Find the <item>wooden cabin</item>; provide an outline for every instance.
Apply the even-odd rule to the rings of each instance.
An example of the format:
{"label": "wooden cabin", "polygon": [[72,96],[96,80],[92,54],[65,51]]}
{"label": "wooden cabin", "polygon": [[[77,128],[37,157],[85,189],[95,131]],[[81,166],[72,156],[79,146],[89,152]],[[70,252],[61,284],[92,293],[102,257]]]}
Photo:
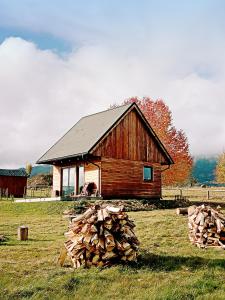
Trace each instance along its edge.
{"label": "wooden cabin", "polygon": [[27,185],[27,174],[25,170],[23,169],[0,169],[0,192],[1,196],[8,196],[12,195],[16,197],[23,197],[24,193],[24,190]]}
{"label": "wooden cabin", "polygon": [[104,198],[161,198],[161,172],[164,167],[174,163],[172,159],[167,151],[136,104],[132,103],[87,116],[82,118],[57,142],[38,160],[37,164],[49,164],[53,165],[53,195],[79,195],[82,188],[86,182],[95,182],[100,195]]}

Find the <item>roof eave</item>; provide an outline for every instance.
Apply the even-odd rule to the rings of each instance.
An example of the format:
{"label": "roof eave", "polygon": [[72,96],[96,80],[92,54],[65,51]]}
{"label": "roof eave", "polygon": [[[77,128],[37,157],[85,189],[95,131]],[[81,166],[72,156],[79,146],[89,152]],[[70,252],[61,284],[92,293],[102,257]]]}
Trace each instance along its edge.
{"label": "roof eave", "polygon": [[36,163],[37,164],[53,164],[53,162],[54,162],[67,159],[72,158],[78,157],[81,156],[81,157],[88,154],[88,152],[84,152],[82,153],[69,155],[55,158],[51,159],[43,160],[39,159]]}

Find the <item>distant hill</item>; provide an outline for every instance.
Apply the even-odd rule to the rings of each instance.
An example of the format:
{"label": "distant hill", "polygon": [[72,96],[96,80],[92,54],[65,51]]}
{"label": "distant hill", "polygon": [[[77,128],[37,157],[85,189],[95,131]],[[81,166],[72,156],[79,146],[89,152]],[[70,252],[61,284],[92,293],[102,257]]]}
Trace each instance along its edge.
{"label": "distant hill", "polygon": [[50,186],[48,187],[52,186],[52,184],[53,176],[50,174],[38,174],[28,178],[28,185],[29,187],[46,186],[44,187]]}
{"label": "distant hill", "polygon": [[196,179],[198,183],[203,184],[211,184],[215,182],[215,170],[217,162],[217,158],[215,157],[208,157],[210,158],[204,157],[199,157],[194,160],[193,170],[192,171],[192,176]]}
{"label": "distant hill", "polygon": [[31,177],[41,174],[52,174],[52,166],[48,165],[40,165],[36,166],[33,166],[31,174]]}

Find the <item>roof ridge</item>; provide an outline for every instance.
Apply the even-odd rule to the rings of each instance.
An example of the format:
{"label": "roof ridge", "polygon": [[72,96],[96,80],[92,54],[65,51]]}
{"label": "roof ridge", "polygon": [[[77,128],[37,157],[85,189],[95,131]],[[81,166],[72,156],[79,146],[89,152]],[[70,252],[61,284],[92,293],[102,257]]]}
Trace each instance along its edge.
{"label": "roof ridge", "polygon": [[87,115],[82,117],[81,119],[92,116],[98,114],[99,114],[112,110],[118,109],[125,106],[129,107],[129,106],[133,105],[133,101],[132,103],[129,103],[121,105],[107,109],[102,111]]}

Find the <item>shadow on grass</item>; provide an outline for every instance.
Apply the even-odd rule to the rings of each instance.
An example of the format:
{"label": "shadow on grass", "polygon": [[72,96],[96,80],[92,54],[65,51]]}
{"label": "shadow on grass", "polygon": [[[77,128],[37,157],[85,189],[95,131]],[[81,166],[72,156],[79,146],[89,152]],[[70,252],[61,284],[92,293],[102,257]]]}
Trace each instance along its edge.
{"label": "shadow on grass", "polygon": [[159,255],[147,252],[143,250],[138,258],[138,262],[133,264],[129,264],[129,268],[140,270],[141,269],[149,269],[153,271],[174,271],[178,270],[182,268],[186,268],[192,271],[202,268],[215,268],[219,267],[225,270],[225,259],[206,259],[201,257],[195,256],[191,257],[177,256]]}

